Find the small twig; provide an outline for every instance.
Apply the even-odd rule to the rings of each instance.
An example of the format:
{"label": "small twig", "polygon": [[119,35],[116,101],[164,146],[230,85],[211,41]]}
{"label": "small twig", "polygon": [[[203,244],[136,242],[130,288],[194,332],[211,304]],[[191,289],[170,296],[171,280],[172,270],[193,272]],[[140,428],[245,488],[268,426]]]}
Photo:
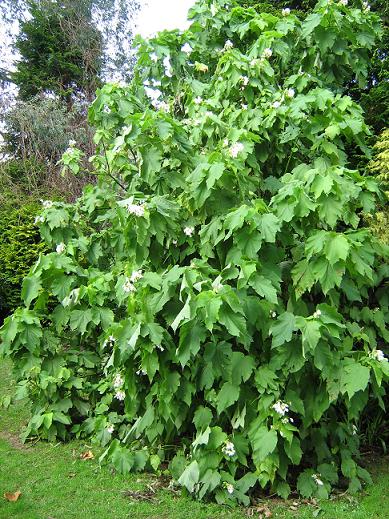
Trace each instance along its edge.
{"label": "small twig", "polygon": [[107,156],[106,149],[104,142],[102,143],[104,154],[104,155],[107,167],[107,172],[108,176],[124,190],[126,190],[126,188],[111,172]]}

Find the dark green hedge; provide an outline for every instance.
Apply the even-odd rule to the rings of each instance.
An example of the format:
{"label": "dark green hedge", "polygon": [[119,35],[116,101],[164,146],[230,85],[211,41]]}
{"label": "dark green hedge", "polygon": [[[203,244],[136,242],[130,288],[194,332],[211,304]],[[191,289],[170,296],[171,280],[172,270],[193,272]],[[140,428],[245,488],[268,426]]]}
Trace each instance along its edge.
{"label": "dark green hedge", "polygon": [[9,203],[0,205],[0,317],[3,318],[20,304],[20,296],[22,280],[27,274],[41,252],[45,251],[45,245],[41,240],[38,228],[34,223],[35,218],[42,208],[38,201],[28,200],[20,207],[17,200],[10,200]]}

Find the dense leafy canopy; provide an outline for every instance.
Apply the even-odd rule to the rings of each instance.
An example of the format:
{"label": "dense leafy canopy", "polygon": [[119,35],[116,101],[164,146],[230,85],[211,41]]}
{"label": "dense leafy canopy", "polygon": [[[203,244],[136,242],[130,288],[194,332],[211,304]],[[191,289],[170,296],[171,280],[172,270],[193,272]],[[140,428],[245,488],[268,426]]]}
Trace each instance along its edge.
{"label": "dense leafy canopy", "polygon": [[[249,502],[249,489],[266,488],[286,497],[294,486],[304,496],[326,497],[342,475],[353,492],[370,476],[358,464],[358,417],[370,399],[382,400],[389,367],[381,348],[388,339],[387,249],[364,227],[360,214],[373,211],[381,192],[374,179],[349,168],[346,144],[368,151],[363,140],[368,132],[360,107],[343,90],[344,80],[363,82],[367,75],[368,55],[380,30],[379,18],[365,10],[323,0],[302,20],[291,12],[279,17],[231,2],[201,0],[191,9],[192,24],[188,32],[164,32],[149,41],[139,40],[138,65],[131,85],[108,84],[100,90],[90,111],[98,152],[91,160],[98,179],[75,204],[45,203],[39,229],[53,252],[40,258],[23,284],[24,305],[2,327],[2,354],[11,356],[16,364],[20,396],[31,396],[34,414],[25,434],[47,437],[91,436],[107,447],[104,456],[120,471],[156,469],[166,460],[176,481],[199,498],[213,494],[219,502]],[[81,152],[72,145],[63,157],[64,168],[79,174]]]}

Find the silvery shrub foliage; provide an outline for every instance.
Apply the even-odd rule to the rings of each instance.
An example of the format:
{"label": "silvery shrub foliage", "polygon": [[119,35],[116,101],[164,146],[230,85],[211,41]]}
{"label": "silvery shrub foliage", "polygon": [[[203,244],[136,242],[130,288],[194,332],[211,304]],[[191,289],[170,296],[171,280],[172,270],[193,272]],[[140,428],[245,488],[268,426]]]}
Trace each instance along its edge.
{"label": "silvery shrub foliage", "polygon": [[[90,161],[98,179],[74,204],[46,201],[37,225],[53,252],[40,258],[23,284],[24,306],[7,319],[2,329],[2,354],[13,359],[18,380],[18,397],[30,396],[33,414],[24,435],[48,438],[90,437],[106,447],[102,458],[110,461],[118,471],[168,470],[175,480],[197,498],[212,497],[222,503],[249,503],[249,493],[262,488],[286,497],[295,487],[302,496],[326,497],[340,479],[348,481],[350,491],[357,491],[370,476],[360,465],[358,419],[369,400],[382,404],[389,367],[384,351],[388,337],[388,252],[363,225],[361,214],[372,213],[381,195],[374,179],[348,167],[347,148],[356,147],[369,154],[363,140],[368,133],[360,106],[341,92],[345,81],[364,81],[370,48],[380,33],[379,20],[361,3],[354,7],[324,0],[303,21],[286,9],[279,17],[239,6],[235,1],[200,0],[191,11],[192,24],[186,32],[163,32],[148,41],[138,40],[138,60],[134,79],[130,85],[108,84],[99,91],[90,111],[98,152]],[[72,143],[62,159],[65,167],[78,174],[81,153]]]}

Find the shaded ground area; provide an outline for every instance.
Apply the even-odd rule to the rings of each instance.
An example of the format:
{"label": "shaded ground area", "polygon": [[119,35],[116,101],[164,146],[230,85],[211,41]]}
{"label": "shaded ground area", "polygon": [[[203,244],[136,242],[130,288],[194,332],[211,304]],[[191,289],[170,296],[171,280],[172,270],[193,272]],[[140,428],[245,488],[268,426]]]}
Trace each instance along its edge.
{"label": "shaded ground area", "polygon": [[[80,442],[54,445],[42,442],[24,445],[19,441],[19,435],[28,417],[28,409],[25,403],[12,404],[7,410],[0,409],[0,519],[150,519],[210,519],[217,518],[240,519],[246,517],[264,518],[268,517],[305,519],[315,517],[331,519],[387,519],[389,507],[389,458],[379,458],[371,468],[375,484],[356,497],[345,495],[331,501],[318,503],[308,503],[293,501],[283,504],[278,501],[268,500],[249,510],[231,509],[211,504],[201,504],[168,489],[167,483],[152,476],[123,476],[113,473],[108,466],[100,468],[96,459],[81,460],[80,455],[95,448]],[[12,384],[9,364],[2,362],[0,366],[0,398],[11,392]],[[22,494],[16,502],[9,502],[2,496],[6,492],[14,492],[20,490]]]}

